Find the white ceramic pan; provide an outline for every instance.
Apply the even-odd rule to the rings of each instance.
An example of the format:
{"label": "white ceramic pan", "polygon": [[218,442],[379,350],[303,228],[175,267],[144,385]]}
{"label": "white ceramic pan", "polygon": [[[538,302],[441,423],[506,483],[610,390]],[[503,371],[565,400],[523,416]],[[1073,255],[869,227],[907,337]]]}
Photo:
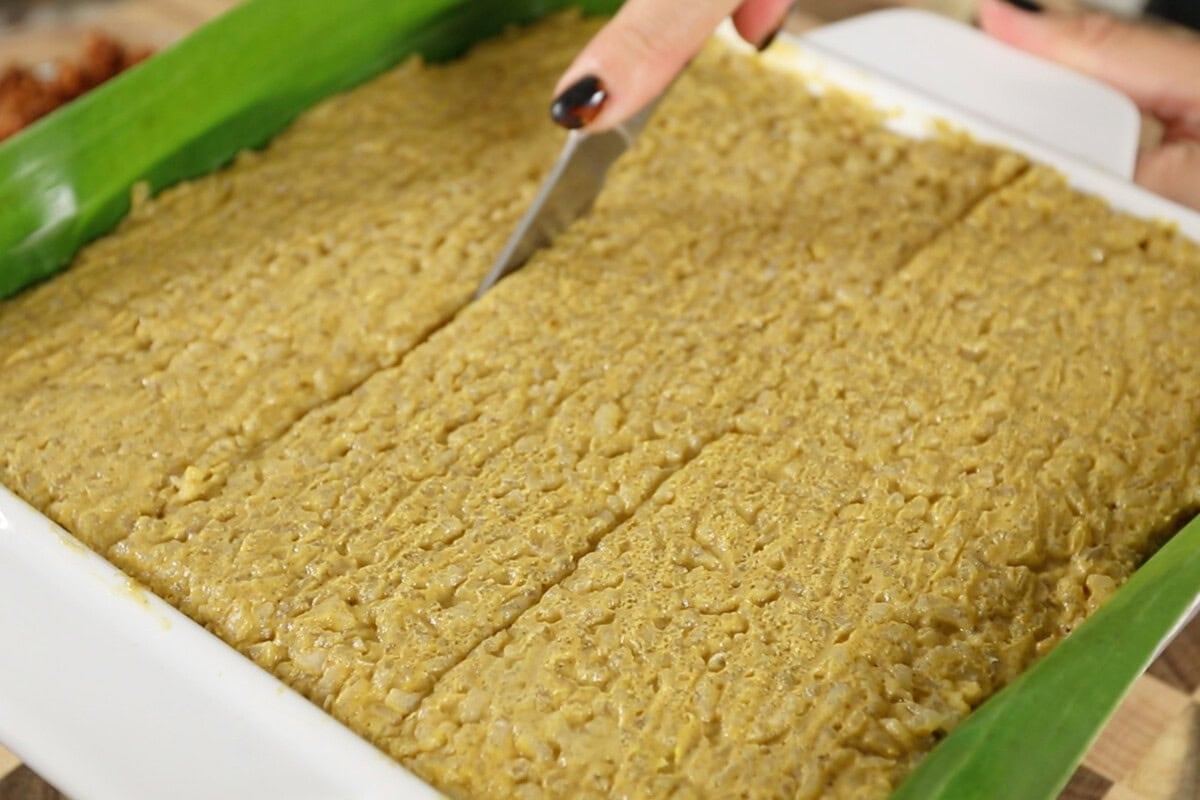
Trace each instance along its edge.
{"label": "white ceramic pan", "polygon": [[[283,798],[426,798],[437,794],[362,740],[159,599],[132,586],[129,579],[0,486],[0,739],[52,783],[80,800]],[[1002,144],[1061,169],[1074,184],[1136,214],[1172,220],[1189,236],[1200,239],[1200,216],[1137,189],[1130,182],[1139,129],[1138,113],[1124,97],[1077,75],[1016,52],[956,23],[914,11],[882,12],[835,25],[774,47],[767,57],[774,64],[857,92],[895,113],[893,127],[920,136],[937,118],[953,122],[983,140]]]}

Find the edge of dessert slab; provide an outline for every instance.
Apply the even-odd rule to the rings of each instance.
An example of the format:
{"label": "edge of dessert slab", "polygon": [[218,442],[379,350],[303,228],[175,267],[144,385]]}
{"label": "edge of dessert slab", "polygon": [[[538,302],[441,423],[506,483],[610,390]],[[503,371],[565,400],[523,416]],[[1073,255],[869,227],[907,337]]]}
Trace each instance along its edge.
{"label": "edge of dessert slab", "polygon": [[[152,190],[216,169],[241,148],[259,146],[311,103],[366,79],[414,51],[432,59],[449,58],[511,23],[528,21],[569,5],[593,12],[612,11],[616,1],[521,0],[517,2],[444,0],[383,4],[357,0],[332,5],[319,0],[251,0],[148,63],[0,145],[0,298],[52,275],[85,243],[108,230],[127,210],[130,187],[144,180]],[[1054,797],[1131,684],[1200,603],[1200,519],[1185,527],[1134,575],[1103,608],[1026,674],[986,703],[934,750],[897,794],[897,798]],[[1024,136],[937,100],[924,101],[918,92],[883,92],[887,101],[962,123],[979,138],[1001,141],[1066,171],[1077,187],[1103,195],[1136,214],[1174,219],[1192,237],[1200,236],[1200,217],[1133,188],[1128,181],[1082,163],[1035,136]],[[838,84],[857,81],[853,68],[828,77]],[[877,81],[867,64],[861,80]],[[304,54],[304,70],[294,69],[299,52]]]}

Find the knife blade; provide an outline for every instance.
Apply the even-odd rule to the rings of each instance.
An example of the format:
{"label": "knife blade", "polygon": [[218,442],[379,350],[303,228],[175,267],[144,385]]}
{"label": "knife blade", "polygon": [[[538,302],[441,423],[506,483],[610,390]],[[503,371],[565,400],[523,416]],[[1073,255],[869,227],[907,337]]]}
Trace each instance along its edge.
{"label": "knife blade", "polygon": [[602,188],[609,169],[634,142],[661,100],[661,96],[620,126],[601,132],[569,131],[565,146],[534,200],[475,293],[475,299],[479,299],[505,276],[521,268],[536,251],[547,246],[573,222],[590,210]]}

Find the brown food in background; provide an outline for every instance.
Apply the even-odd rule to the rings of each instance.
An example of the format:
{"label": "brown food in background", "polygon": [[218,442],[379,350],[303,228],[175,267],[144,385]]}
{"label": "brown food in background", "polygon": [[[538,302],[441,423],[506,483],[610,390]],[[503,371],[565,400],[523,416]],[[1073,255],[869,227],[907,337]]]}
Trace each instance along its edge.
{"label": "brown food in background", "polygon": [[81,57],[77,62],[64,59],[58,61],[52,77],[43,80],[29,67],[12,65],[0,73],[0,141],[7,138],[46,114],[98,86],[107,80],[148,57],[152,51],[148,48],[130,48],[100,32],[88,32]]}

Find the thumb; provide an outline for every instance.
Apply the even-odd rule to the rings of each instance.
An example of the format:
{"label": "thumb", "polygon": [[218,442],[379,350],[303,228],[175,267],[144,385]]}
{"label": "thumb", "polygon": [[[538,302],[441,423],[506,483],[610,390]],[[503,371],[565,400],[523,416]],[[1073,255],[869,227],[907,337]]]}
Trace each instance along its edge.
{"label": "thumb", "polygon": [[1151,191],[1200,211],[1200,141],[1179,141],[1143,153],[1139,158],[1136,175],[1136,181]]}
{"label": "thumb", "polygon": [[666,88],[688,61],[699,51],[722,20],[737,10],[736,24],[739,32],[758,43],[767,37],[787,12],[788,0],[627,0],[612,20],[587,45],[564,74],[557,87],[551,116],[564,127],[611,128],[632,116]]}
{"label": "thumb", "polygon": [[1200,112],[1200,40],[1183,33],[1127,23],[1103,14],[1066,15],[1023,11],[1001,0],[982,0],[979,10],[980,25],[990,34],[1018,48],[1060,63],[1103,81],[1129,96],[1140,107],[1169,123],[1190,118]]}

